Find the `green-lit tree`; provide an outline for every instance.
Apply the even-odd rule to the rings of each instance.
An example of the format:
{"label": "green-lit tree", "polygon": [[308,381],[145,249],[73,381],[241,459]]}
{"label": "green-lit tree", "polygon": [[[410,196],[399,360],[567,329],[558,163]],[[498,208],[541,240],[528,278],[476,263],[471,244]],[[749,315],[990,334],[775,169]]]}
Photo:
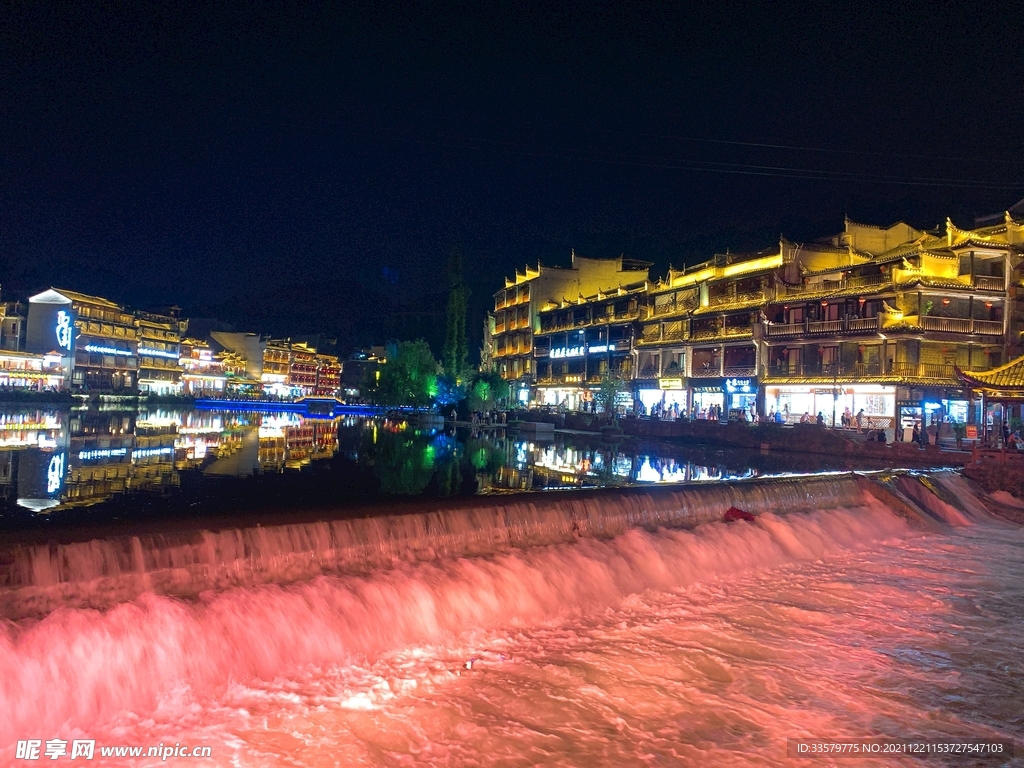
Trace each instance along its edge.
{"label": "green-lit tree", "polygon": [[594,392],[594,399],[601,412],[614,417],[615,401],[618,394],[626,390],[626,384],[621,375],[614,372],[605,372],[602,376],[600,382]]}
{"label": "green-lit tree", "polygon": [[379,375],[371,392],[371,399],[377,404],[391,406],[411,406],[422,407],[431,405],[437,392],[438,365],[425,341],[421,339],[410,342],[401,342],[389,348],[387,362],[379,368]]}
{"label": "green-lit tree", "polygon": [[482,372],[476,375],[468,394],[468,407],[474,411],[487,411],[497,406],[502,406],[506,404],[510,393],[509,385],[499,374],[490,372]]}
{"label": "green-lit tree", "polygon": [[469,291],[464,280],[462,251],[456,247],[451,253],[448,266],[449,292],[446,316],[446,334],[442,357],[442,363],[446,376],[458,384],[462,384],[468,373],[468,353],[466,333],[466,319]]}

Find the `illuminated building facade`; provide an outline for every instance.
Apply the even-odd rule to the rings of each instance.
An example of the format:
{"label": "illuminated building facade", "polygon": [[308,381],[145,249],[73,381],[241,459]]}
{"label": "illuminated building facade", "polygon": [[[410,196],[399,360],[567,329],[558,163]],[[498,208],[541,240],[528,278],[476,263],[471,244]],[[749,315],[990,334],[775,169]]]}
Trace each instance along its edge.
{"label": "illuminated building facade", "polygon": [[51,289],[30,298],[26,336],[27,351],[58,354],[66,359],[72,390],[132,394],[137,393],[138,351],[138,336],[134,316],[119,305],[102,298],[65,290]]}
{"label": "illuminated building facade", "polygon": [[216,358],[221,361],[226,377],[226,392],[233,395],[250,395],[262,393],[263,385],[264,358],[267,343],[260,335],[253,333],[212,331],[210,335],[210,343]]}
{"label": "illuminated building facade", "polygon": [[138,382],[140,392],[162,395],[169,394],[178,394],[182,393],[181,340],[188,323],[173,315],[164,315],[141,312],[135,312],[135,321],[138,337],[138,353],[139,359]]}
{"label": "illuminated building facade", "polygon": [[288,342],[284,341],[268,341],[264,349],[263,356],[262,373],[260,379],[262,383],[264,392],[273,396],[289,396],[293,394],[289,379],[291,357]]}
{"label": "illuminated building facade", "polygon": [[571,301],[565,299],[547,304],[538,313],[538,329],[534,335],[534,357],[536,361],[537,402],[546,405],[562,405],[574,409],[593,400],[591,388],[600,384],[605,377],[610,376],[628,383],[632,378],[634,336],[640,308],[645,301],[648,286],[646,280],[637,284]]}
{"label": "illuminated building facade", "polygon": [[755,339],[760,312],[771,295],[775,273],[783,263],[780,254],[776,251],[750,254],[721,254],[707,262],[678,271],[670,269],[666,278],[650,288],[647,304],[640,313],[640,328],[635,353],[635,397],[647,413],[657,412],[701,418],[722,410],[723,417],[732,409],[743,409],[749,415],[758,395],[758,348]]}
{"label": "illuminated building facade", "polygon": [[1001,224],[968,231],[951,224],[929,233],[898,223],[886,229],[847,221],[843,232],[823,242],[802,245],[781,240],[778,250],[753,254],[722,254],[711,261],[670,275],[650,290],[636,347],[636,395],[647,407],[674,397],[693,416],[716,404],[725,413],[745,408],[747,417],[782,411],[792,422],[821,413],[827,425],[847,414],[896,438],[917,419],[939,416],[958,421],[974,420],[974,410],[954,372],[955,367],[979,371],[992,368],[1020,350],[1022,312],[1018,307],[1021,253],[1024,248],[1024,224],[1007,214]]}
{"label": "illuminated building facade", "polygon": [[314,394],[319,396],[334,397],[338,395],[341,387],[341,365],[337,356],[320,353],[316,355],[316,382]]}
{"label": "illuminated building facade", "polygon": [[65,381],[65,371],[62,361],[62,356],[50,353],[35,353],[0,350],[0,387],[34,390],[38,391],[63,389]]}
{"label": "illuminated building facade", "polygon": [[313,394],[316,388],[317,376],[317,357],[316,350],[303,343],[295,343],[287,342],[287,348],[289,353],[287,382],[292,389],[299,391],[303,395]]}
{"label": "illuminated building facade", "polygon": [[648,278],[649,263],[620,258],[608,259],[591,259],[578,256],[573,252],[571,266],[567,268],[538,266],[534,269],[527,267],[524,273],[516,272],[514,278],[506,278],[504,288],[494,293],[494,311],[488,317],[482,367],[498,372],[503,378],[521,383],[516,396],[523,401],[528,396],[528,388],[535,380],[534,335],[539,329],[539,311],[552,302],[575,301],[582,296],[595,296],[601,291],[612,291],[642,282]]}
{"label": "illuminated building facade", "polygon": [[223,357],[216,357],[213,348],[208,342],[186,337],[180,343],[179,365],[181,372],[182,390],[185,395],[196,397],[217,397],[225,394],[227,378]]}

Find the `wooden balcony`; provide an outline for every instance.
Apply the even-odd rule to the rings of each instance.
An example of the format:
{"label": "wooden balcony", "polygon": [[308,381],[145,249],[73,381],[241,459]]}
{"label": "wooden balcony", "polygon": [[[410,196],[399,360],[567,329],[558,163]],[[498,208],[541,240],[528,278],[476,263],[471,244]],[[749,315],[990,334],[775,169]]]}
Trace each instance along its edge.
{"label": "wooden balcony", "polygon": [[967,318],[951,318],[931,316],[920,317],[920,323],[923,330],[948,333],[992,335],[999,336],[1003,334],[1003,321],[976,320]]}
{"label": "wooden balcony", "polygon": [[987,276],[975,275],[972,282],[974,287],[981,290],[1001,291],[1005,290],[1005,281],[1003,277]]}
{"label": "wooden balcony", "polygon": [[909,362],[881,362],[857,363],[851,366],[837,363],[823,363],[816,361],[808,361],[801,364],[792,365],[787,362],[777,365],[768,366],[767,373],[770,379],[804,379],[809,378],[826,379],[830,378],[846,382],[866,378],[884,378],[898,381],[939,380],[954,386],[957,382],[953,365]]}

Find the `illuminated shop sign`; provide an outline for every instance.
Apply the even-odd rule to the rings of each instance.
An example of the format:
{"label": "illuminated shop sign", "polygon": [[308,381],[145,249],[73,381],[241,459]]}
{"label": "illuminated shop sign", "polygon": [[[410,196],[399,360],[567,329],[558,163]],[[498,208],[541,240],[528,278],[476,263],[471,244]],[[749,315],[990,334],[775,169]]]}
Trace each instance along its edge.
{"label": "illuminated shop sign", "polygon": [[665,390],[679,390],[683,389],[683,382],[682,378],[663,378],[659,380],[660,389]]}
{"label": "illuminated shop sign", "polygon": [[133,351],[106,346],[89,344],[83,348],[88,352],[92,353],[129,356],[133,355]]}
{"label": "illuminated shop sign", "polygon": [[47,470],[47,493],[54,493],[59,491],[63,480],[65,463],[65,454],[61,453],[53,456],[50,460]]}
{"label": "illuminated shop sign", "polygon": [[725,388],[728,393],[750,393],[754,391],[755,387],[751,379],[746,379],[728,378],[725,383]]}
{"label": "illuminated shop sign", "polygon": [[611,344],[590,345],[587,350],[591,353],[601,353],[611,351],[615,351],[615,343]]}
{"label": "illuminated shop sign", "polygon": [[139,449],[133,450],[132,455],[132,459],[145,458],[156,456],[173,454],[174,450],[174,447],[168,446],[159,448]]}
{"label": "illuminated shop sign", "polygon": [[72,342],[72,332],[71,317],[69,313],[64,310],[60,310],[57,314],[57,324],[55,328],[55,333],[58,347],[70,351]]}
{"label": "illuminated shop sign", "polygon": [[90,460],[127,455],[127,448],[120,448],[118,449],[97,449],[78,452],[78,460]]}
{"label": "illuminated shop sign", "polygon": [[140,355],[156,356],[177,359],[179,358],[179,353],[175,351],[170,351],[158,349],[140,347],[138,351]]}
{"label": "illuminated shop sign", "polygon": [[561,358],[580,357],[585,354],[585,348],[581,345],[579,346],[557,348],[553,348],[550,353],[550,358]]}

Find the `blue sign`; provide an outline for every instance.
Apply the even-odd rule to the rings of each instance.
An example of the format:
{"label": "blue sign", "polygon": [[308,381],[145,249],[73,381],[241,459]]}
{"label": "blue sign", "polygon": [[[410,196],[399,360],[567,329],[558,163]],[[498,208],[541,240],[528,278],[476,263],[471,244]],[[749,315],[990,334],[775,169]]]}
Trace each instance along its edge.
{"label": "blue sign", "polygon": [[70,351],[72,347],[72,333],[71,316],[66,310],[59,310],[56,315],[57,321],[55,332],[58,348]]}

